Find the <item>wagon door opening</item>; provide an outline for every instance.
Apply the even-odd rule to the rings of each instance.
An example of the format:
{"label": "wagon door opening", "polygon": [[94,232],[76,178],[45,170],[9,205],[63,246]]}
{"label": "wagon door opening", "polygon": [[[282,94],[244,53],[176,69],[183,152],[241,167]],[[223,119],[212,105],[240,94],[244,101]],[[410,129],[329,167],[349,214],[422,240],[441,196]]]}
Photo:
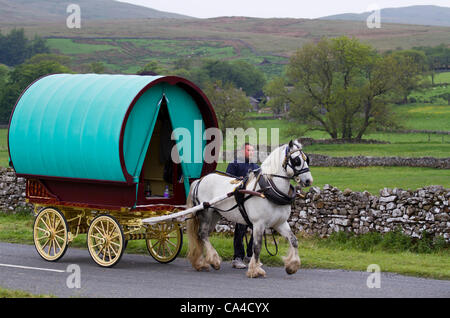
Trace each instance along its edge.
{"label": "wagon door opening", "polygon": [[148,149],[145,157],[141,174],[139,180],[139,191],[138,195],[140,203],[155,203],[155,200],[162,202],[168,199],[171,201],[176,200],[179,198],[183,199],[185,195],[183,184],[182,171],[179,164],[175,164],[171,157],[171,152],[176,143],[171,138],[173,130],[167,107],[167,103],[165,97],[163,97],[161,105],[153,131]]}

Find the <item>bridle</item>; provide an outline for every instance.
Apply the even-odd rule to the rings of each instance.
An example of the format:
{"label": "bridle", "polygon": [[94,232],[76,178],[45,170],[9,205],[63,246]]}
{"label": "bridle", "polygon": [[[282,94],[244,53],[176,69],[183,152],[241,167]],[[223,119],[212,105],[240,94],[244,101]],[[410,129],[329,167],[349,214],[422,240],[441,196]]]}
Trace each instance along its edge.
{"label": "bridle", "polygon": [[[285,157],[282,164],[283,169],[287,172],[287,167],[289,166],[294,172],[294,173],[291,177],[276,175],[270,175],[277,177],[287,179],[292,179],[300,175],[311,171],[309,168],[310,167],[305,167],[305,163],[309,166],[309,157],[300,149],[291,149],[288,145],[285,153]],[[293,158],[290,156],[295,153],[300,151],[300,155]],[[301,164],[301,165],[300,169],[295,169],[297,168],[295,167],[300,165]],[[303,158],[303,163],[301,163],[301,158],[302,160]],[[302,158],[299,157],[301,156]]]}

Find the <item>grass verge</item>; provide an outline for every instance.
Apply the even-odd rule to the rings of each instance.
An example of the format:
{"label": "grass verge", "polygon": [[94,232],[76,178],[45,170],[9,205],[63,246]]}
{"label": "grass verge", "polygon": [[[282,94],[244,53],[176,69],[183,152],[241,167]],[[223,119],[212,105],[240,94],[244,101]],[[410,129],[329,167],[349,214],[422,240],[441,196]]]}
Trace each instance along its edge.
{"label": "grass verge", "polygon": [[0,287],[0,299],[3,298],[54,298],[56,297],[52,295],[34,294],[24,291],[7,289]]}
{"label": "grass verge", "polygon": [[[321,239],[317,237],[299,237],[299,254],[302,260],[302,268],[315,268],[338,269],[365,271],[370,264],[378,264],[382,271],[414,276],[439,279],[450,279],[450,248],[440,240],[433,241],[429,238],[415,241],[400,233],[395,232],[384,235],[373,233],[360,236],[355,236],[344,233],[337,233],[326,239]],[[32,231],[33,217],[27,213],[11,214],[0,213],[0,241],[5,242],[27,244],[33,244]],[[216,234],[211,237],[211,242],[217,250],[224,261],[231,261],[233,254],[232,236],[223,234]],[[270,256],[263,246],[261,256],[262,263],[267,266],[283,266],[282,256],[286,255],[288,250],[288,244],[281,236],[276,236],[279,252],[275,257]],[[144,241],[130,241],[125,252],[133,254],[148,254]],[[73,248],[86,248],[86,235],[79,235],[70,246]],[[267,236],[267,245],[271,253],[275,253],[275,246],[270,236]],[[185,239],[182,250],[179,257],[185,257],[187,250],[187,240]]]}

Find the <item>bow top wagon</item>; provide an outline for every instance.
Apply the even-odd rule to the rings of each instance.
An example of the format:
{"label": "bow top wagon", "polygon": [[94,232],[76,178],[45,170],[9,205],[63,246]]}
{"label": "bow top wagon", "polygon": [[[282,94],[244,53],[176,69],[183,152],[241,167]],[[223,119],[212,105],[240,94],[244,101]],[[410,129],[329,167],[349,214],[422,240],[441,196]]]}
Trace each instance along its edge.
{"label": "bow top wagon", "polygon": [[[192,83],[180,77],[166,76],[104,75],[88,74],[57,74],[44,77],[34,82],[21,95],[11,115],[8,133],[10,163],[18,176],[26,178],[26,199],[35,206],[34,241],[38,253],[47,261],[55,261],[63,256],[69,243],[79,234],[87,232],[87,245],[91,256],[98,265],[107,267],[115,265],[120,259],[127,242],[134,239],[145,239],[150,253],[159,262],[169,262],[176,258],[182,246],[182,231],[179,223],[173,220],[153,225],[142,223],[143,219],[172,213],[184,209],[191,182],[215,170],[217,164],[203,161],[181,162],[172,159],[172,148],[178,156],[184,151],[196,152],[203,151],[207,142],[201,137],[207,128],[218,126],[214,110],[204,93]],[[177,136],[178,127],[202,138],[198,143],[192,142],[189,149],[180,147],[179,143],[183,136]],[[170,137],[174,133],[176,142]]]}

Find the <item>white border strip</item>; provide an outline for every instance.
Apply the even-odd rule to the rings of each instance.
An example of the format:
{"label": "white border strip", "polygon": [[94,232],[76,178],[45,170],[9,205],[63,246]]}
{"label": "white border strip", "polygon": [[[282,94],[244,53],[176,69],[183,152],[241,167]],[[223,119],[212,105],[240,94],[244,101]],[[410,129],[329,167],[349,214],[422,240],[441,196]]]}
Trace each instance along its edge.
{"label": "white border strip", "polygon": [[51,269],[43,268],[31,267],[18,265],[4,264],[0,264],[0,266],[7,267],[15,268],[26,269],[36,270],[45,271],[49,271],[54,272],[63,273],[67,272],[65,270],[61,270]]}

